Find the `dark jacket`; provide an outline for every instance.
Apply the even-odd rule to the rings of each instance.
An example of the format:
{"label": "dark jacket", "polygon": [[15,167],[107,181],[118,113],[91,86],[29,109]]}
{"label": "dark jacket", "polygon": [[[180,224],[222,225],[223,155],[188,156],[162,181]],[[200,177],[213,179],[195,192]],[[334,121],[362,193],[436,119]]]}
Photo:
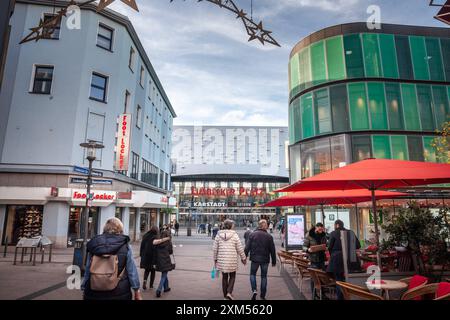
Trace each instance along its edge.
{"label": "dark jacket", "polygon": [[245,245],[247,244],[249,237],[252,232],[251,230],[247,230],[244,234]]}
{"label": "dark jacket", "polygon": [[[315,232],[315,228],[313,228],[308,232],[307,236],[304,241],[303,245],[303,249],[307,252],[310,247],[313,246],[324,244],[328,243],[327,242],[326,234],[324,233],[319,234]],[[324,263],[326,259],[325,252],[326,251],[321,251],[313,253],[309,253],[310,261],[313,263]]]}
{"label": "dark jacket", "polygon": [[[353,232],[352,230],[348,230],[344,228],[345,229],[338,229],[330,233],[330,238],[328,244],[328,249],[330,253],[330,259],[328,267],[327,272],[338,274],[341,274],[345,272],[344,267],[342,251],[341,235],[340,234],[341,230],[344,231]],[[360,249],[360,245],[359,241],[356,236],[354,236],[356,243],[354,244],[356,249]]]}
{"label": "dark jacket", "polygon": [[173,254],[173,247],[171,241],[167,241],[155,246],[156,252],[156,270],[160,272],[164,272],[173,270],[173,268],[170,256],[171,255]]}
{"label": "dark jacket", "polygon": [[140,248],[140,255],[141,259],[140,264],[140,268],[147,269],[151,269],[155,263],[155,252],[156,250],[154,248],[153,241],[158,237],[154,234],[149,233],[151,232],[147,232],[143,237]]}
{"label": "dark jacket", "polygon": [[[118,256],[118,274],[120,274],[126,266],[129,237],[125,235],[101,234],[90,240],[87,244],[87,250],[90,255],[101,255],[110,254]],[[87,281],[84,291],[84,300],[132,300],[131,287],[126,271],[123,278],[119,282],[116,288],[110,291],[95,291],[90,289],[90,281]]]}
{"label": "dark jacket", "polygon": [[274,241],[272,236],[265,230],[261,229],[257,229],[250,234],[245,248],[245,254],[247,257],[250,253],[250,261],[257,263],[269,263],[271,257],[272,265],[276,265],[276,253]]}
{"label": "dark jacket", "polygon": [[178,230],[180,225],[179,225],[178,221],[177,224],[176,222],[174,226],[175,230]]}

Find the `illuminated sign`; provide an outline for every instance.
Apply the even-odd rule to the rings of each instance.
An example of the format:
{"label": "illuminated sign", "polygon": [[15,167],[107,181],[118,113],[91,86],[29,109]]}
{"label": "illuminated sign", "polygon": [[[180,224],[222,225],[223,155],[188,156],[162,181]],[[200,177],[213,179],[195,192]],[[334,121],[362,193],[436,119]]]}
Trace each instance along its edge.
{"label": "illuminated sign", "polygon": [[131,114],[123,114],[119,116],[118,125],[116,152],[115,169],[119,171],[127,171],[129,166],[129,157],[130,145],[131,125],[132,119]]}
{"label": "illuminated sign", "polygon": [[222,197],[243,196],[263,196],[267,193],[265,188],[244,188],[242,187],[238,189],[232,188],[210,188],[200,187],[202,188],[191,187],[191,194],[195,196],[212,196],[217,197],[224,196]]}
{"label": "illuminated sign", "polygon": [[[91,192],[91,194],[90,198],[95,201],[114,201],[116,198],[116,192],[108,191],[93,191],[95,192]],[[72,200],[78,201],[82,200],[86,200],[86,191],[77,190],[73,190],[72,195]]]}
{"label": "illuminated sign", "polygon": [[288,248],[296,247],[300,247],[303,245],[305,233],[305,220],[303,215],[287,215],[287,230],[286,235],[287,239],[286,243]]}

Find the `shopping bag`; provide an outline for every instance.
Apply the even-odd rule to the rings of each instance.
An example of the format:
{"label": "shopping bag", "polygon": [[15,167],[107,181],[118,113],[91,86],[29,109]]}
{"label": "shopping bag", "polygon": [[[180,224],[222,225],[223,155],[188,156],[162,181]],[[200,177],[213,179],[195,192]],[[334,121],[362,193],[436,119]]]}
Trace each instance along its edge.
{"label": "shopping bag", "polygon": [[211,279],[215,279],[216,273],[216,269],[214,266],[211,271]]}

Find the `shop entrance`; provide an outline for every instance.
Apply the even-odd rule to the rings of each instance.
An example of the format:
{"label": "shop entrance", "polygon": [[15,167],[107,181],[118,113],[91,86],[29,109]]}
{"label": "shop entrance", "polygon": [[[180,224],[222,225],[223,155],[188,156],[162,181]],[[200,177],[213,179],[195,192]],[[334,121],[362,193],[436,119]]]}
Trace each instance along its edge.
{"label": "shop entrance", "polygon": [[15,245],[21,237],[33,237],[42,235],[43,206],[34,205],[30,206],[15,205],[11,205],[6,207],[6,218],[2,242],[4,244],[7,236],[8,244]]}
{"label": "shop entrance", "polygon": [[136,209],[132,208],[130,208],[129,211],[129,236],[132,242],[136,240]]}
{"label": "shop entrance", "polygon": [[[68,234],[67,247],[73,247],[76,239],[82,238],[82,232],[81,232],[83,224],[83,217],[82,217],[85,207],[70,207],[69,218]],[[98,225],[99,208],[95,207],[91,207],[89,216],[88,225],[88,239],[90,239],[97,235]]]}

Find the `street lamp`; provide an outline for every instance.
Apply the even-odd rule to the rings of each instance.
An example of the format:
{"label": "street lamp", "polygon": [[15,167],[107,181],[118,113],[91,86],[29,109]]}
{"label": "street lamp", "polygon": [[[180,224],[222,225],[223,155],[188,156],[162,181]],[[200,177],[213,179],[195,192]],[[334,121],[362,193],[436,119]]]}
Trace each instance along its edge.
{"label": "street lamp", "polygon": [[105,146],[89,139],[89,142],[80,144],[81,147],[86,148],[87,155],[86,158],[89,162],[88,175],[86,185],[87,185],[86,200],[83,220],[82,229],[79,231],[82,231],[83,239],[81,250],[82,256],[81,265],[80,267],[83,272],[85,267],[87,256],[87,245],[89,221],[90,210],[92,198],[91,196],[92,174],[92,165],[94,160],[96,160],[96,149],[101,149]]}

